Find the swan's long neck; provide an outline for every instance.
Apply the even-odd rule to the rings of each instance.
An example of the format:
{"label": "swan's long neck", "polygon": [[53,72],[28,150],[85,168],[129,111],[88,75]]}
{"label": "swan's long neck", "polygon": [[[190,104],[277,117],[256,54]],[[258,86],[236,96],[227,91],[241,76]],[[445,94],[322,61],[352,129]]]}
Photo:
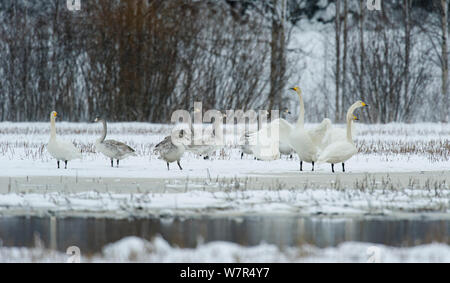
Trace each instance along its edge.
{"label": "swan's long neck", "polygon": [[100,143],[104,141],[106,137],[107,131],[107,124],[105,120],[100,121],[102,122],[103,126],[103,131],[102,135],[97,141]]}
{"label": "swan's long neck", "polygon": [[51,123],[51,139],[55,139],[56,137],[56,132],[55,119],[53,118],[50,119]]}
{"label": "swan's long neck", "polygon": [[300,105],[300,109],[299,116],[297,122],[297,127],[304,128],[304,110],[305,112],[304,103],[300,90],[296,90],[297,93],[299,97]]}
{"label": "swan's long neck", "polygon": [[353,144],[352,128],[353,116],[354,111],[359,107],[359,105],[358,103],[354,103],[349,109],[347,113],[347,140],[351,143]]}
{"label": "swan's long neck", "polygon": [[352,125],[353,119],[351,117],[347,117],[347,138],[348,142],[349,142],[353,144],[352,129]]}

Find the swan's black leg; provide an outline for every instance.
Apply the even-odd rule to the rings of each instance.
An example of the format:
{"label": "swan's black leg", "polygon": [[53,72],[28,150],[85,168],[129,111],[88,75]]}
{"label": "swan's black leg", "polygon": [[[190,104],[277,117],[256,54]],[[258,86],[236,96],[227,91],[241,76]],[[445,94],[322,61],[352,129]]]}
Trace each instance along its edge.
{"label": "swan's black leg", "polygon": [[184,169],[182,168],[179,160],[178,159],[177,163],[181,171],[182,170]]}
{"label": "swan's black leg", "polygon": [[312,162],[312,171],[314,171],[314,168],[315,162]]}
{"label": "swan's black leg", "polygon": [[241,161],[243,159],[244,153],[242,151],[241,156]]}
{"label": "swan's black leg", "polygon": [[57,164],[57,168],[60,169],[60,161],[58,159]]}
{"label": "swan's black leg", "polygon": [[342,163],[342,169],[344,173],[345,171],[345,165],[346,164]]}
{"label": "swan's black leg", "polygon": [[112,158],[111,161],[111,167],[114,167],[114,162]]}
{"label": "swan's black leg", "polygon": [[303,161],[300,161],[300,171],[303,171],[302,167],[303,163]]}
{"label": "swan's black leg", "polygon": [[119,160],[117,158],[117,167],[119,167]]}
{"label": "swan's black leg", "polygon": [[209,156],[206,156],[202,159],[206,160],[209,160]]}
{"label": "swan's black leg", "polygon": [[334,168],[334,164],[331,164],[332,169],[332,173],[335,173]]}
{"label": "swan's black leg", "polygon": [[168,172],[170,170],[169,166],[169,162],[167,162],[167,166]]}
{"label": "swan's black leg", "polygon": [[293,159],[293,155],[291,153],[290,157],[291,161]]}
{"label": "swan's black leg", "polygon": [[65,169],[67,169],[67,165],[68,161],[66,159],[65,161]]}

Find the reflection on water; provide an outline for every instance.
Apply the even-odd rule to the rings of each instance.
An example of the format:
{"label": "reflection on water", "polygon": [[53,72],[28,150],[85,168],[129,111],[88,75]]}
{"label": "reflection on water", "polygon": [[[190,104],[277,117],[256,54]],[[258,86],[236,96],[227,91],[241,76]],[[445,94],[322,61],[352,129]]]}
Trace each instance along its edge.
{"label": "reflection on water", "polygon": [[307,243],[322,247],[333,246],[346,241],[358,241],[376,243],[394,246],[409,246],[434,242],[440,242],[450,244],[449,237],[449,220],[417,220],[355,219],[341,219],[317,217],[304,218],[288,216],[247,216],[249,217],[229,218],[208,217],[187,219],[181,218],[163,219],[157,218],[124,220],[89,218],[68,218],[8,217],[0,219],[0,236],[3,246],[21,246],[32,247],[34,243],[34,235],[39,234],[45,246],[54,249],[64,251],[70,246],[78,246],[85,254],[89,254],[100,251],[105,244],[117,241],[128,236],[136,236],[150,240],[159,234],[170,243],[180,247],[194,247],[201,241],[205,242],[216,241],[228,241],[247,246],[257,245],[263,242],[277,245],[282,248],[286,246],[297,246]]}

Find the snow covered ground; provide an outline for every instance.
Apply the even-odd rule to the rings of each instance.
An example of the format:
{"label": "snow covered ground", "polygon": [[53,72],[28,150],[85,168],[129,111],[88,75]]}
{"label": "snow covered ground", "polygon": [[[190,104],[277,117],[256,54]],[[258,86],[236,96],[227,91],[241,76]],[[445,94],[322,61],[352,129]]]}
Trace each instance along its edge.
{"label": "snow covered ground", "polygon": [[[102,252],[91,257],[85,257],[81,254],[80,262],[176,262],[215,263],[224,262],[228,263],[265,262],[358,262],[362,263],[413,262],[450,262],[450,246],[443,244],[431,244],[413,247],[397,248],[367,243],[347,242],[335,247],[321,249],[307,245],[287,248],[282,250],[273,245],[263,244],[252,247],[244,247],[237,244],[226,242],[213,242],[199,245],[194,249],[183,249],[171,246],[163,239],[159,237],[150,242],[136,237],[129,237],[103,247]],[[0,248],[0,262],[69,262],[75,258],[68,255],[37,246],[33,248]]]}
{"label": "snow covered ground", "polygon": [[[434,183],[429,182],[424,187],[412,184],[406,188],[398,187],[386,178],[384,185],[361,181],[357,187],[347,188],[341,187],[337,184],[327,189],[320,189],[312,187],[285,189],[276,186],[266,190],[246,190],[244,182],[199,184],[194,190],[183,192],[186,185],[180,184],[181,191],[166,193],[162,192],[130,193],[100,192],[96,191],[76,192],[65,191],[51,192],[45,192],[42,188],[40,192],[24,193],[12,193],[0,195],[0,215],[30,215],[47,216],[51,215],[68,216],[73,215],[122,217],[138,216],[143,217],[149,216],[202,215],[214,214],[219,215],[274,214],[293,214],[306,216],[315,215],[332,215],[355,216],[370,215],[413,216],[426,214],[430,216],[448,219],[450,210],[450,192],[447,179]],[[211,187],[205,191],[200,187]]]}
{"label": "snow covered ground", "polygon": [[250,155],[241,160],[239,149],[234,147],[225,147],[208,161],[188,153],[182,158],[183,172],[174,164],[168,172],[164,163],[151,153],[154,146],[171,132],[171,126],[140,123],[109,123],[109,138],[120,140],[129,144],[137,150],[138,156],[124,160],[119,168],[111,168],[108,159],[94,150],[93,143],[100,134],[101,126],[97,124],[69,123],[57,123],[58,135],[74,142],[83,152],[83,160],[69,162],[69,170],[56,169],[56,162],[50,157],[45,148],[49,135],[49,123],[0,123],[0,214],[11,214],[34,213],[40,215],[49,211],[70,215],[81,211],[89,213],[112,213],[112,217],[125,217],[129,215],[197,213],[296,213],[308,215],[316,213],[333,214],[385,214],[425,212],[447,213],[450,203],[450,126],[442,124],[423,124],[357,125],[357,143],[361,152],[346,163],[347,173],[332,174],[328,164],[317,165],[314,173],[310,172],[310,164],[304,164],[305,172],[298,172],[299,166],[297,156],[292,160],[285,158],[271,162],[255,161]]}
{"label": "snow covered ground", "polygon": [[[206,161],[189,153],[185,154],[181,162],[185,170],[180,172],[174,163],[171,167],[171,171],[167,171],[165,163],[152,154],[153,147],[171,132],[171,126],[140,123],[109,123],[109,138],[125,142],[137,150],[139,157],[131,157],[122,162],[121,168],[109,168],[110,161],[99,153],[95,153],[94,142],[100,136],[101,126],[97,124],[71,123],[57,123],[57,133],[62,138],[73,141],[83,152],[83,159],[69,162],[69,170],[56,170],[56,163],[47,152],[45,147],[49,137],[49,123],[0,123],[0,176],[12,177],[25,176],[64,176],[97,177],[168,178],[193,177],[223,177],[248,176],[254,173],[259,174],[298,172],[298,159],[290,160],[285,159],[272,162],[254,161],[250,156],[241,161],[238,148],[227,147]],[[450,125],[440,124],[411,124],[370,125],[360,124],[357,127],[357,143],[361,153],[347,162],[346,166],[349,173],[400,172],[440,171],[450,169]],[[317,173],[330,174],[330,166],[327,164],[317,165]],[[309,165],[305,163],[305,170],[309,170]]]}

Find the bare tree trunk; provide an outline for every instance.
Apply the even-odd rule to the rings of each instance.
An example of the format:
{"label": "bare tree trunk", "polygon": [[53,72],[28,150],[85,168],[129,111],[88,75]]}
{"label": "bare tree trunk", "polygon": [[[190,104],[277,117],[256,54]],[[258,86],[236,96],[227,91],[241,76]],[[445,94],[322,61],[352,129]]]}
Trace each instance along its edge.
{"label": "bare tree trunk", "polygon": [[[406,104],[409,96],[409,80],[410,60],[411,38],[411,27],[410,29],[411,21],[410,16],[411,0],[404,0],[404,4],[403,7],[405,20],[404,18],[405,30],[405,50],[404,77],[404,101]],[[395,117],[396,121],[400,117]],[[407,112],[407,109],[403,110]],[[401,104],[396,104],[399,105]]]}
{"label": "bare tree trunk", "polygon": [[282,96],[285,86],[286,61],[285,50],[285,29],[284,25],[286,4],[286,0],[273,0],[272,15],[272,30],[271,51],[271,65],[269,102],[269,110],[276,108],[281,109]]}
{"label": "bare tree trunk", "polygon": [[[365,70],[364,66],[365,62],[365,54],[364,33],[364,26],[365,10],[364,1],[360,1],[360,23],[359,27],[360,45],[360,67],[359,88],[360,94],[362,101],[366,100],[366,96],[364,86],[364,80]],[[366,114],[369,116],[370,118],[370,114]]]}
{"label": "bare tree trunk", "polygon": [[342,74],[342,83],[341,106],[341,110],[340,117],[343,117],[345,109],[346,109],[345,101],[346,93],[347,75],[348,47],[348,0],[344,0],[344,13],[343,34],[343,59],[342,63],[343,67]]}
{"label": "bare tree trunk", "polygon": [[335,121],[339,121],[342,119],[340,113],[340,94],[339,96],[340,90],[340,63],[341,65],[340,58],[340,34],[341,30],[340,11],[340,4],[341,0],[336,0],[335,6],[336,10],[335,23],[335,34],[336,54],[336,58],[335,81]]}
{"label": "bare tree trunk", "polygon": [[448,122],[449,107],[448,102],[448,42],[448,0],[441,0],[441,14],[442,36],[441,50],[442,54],[442,83],[443,107],[441,113],[441,122],[446,123]]}

